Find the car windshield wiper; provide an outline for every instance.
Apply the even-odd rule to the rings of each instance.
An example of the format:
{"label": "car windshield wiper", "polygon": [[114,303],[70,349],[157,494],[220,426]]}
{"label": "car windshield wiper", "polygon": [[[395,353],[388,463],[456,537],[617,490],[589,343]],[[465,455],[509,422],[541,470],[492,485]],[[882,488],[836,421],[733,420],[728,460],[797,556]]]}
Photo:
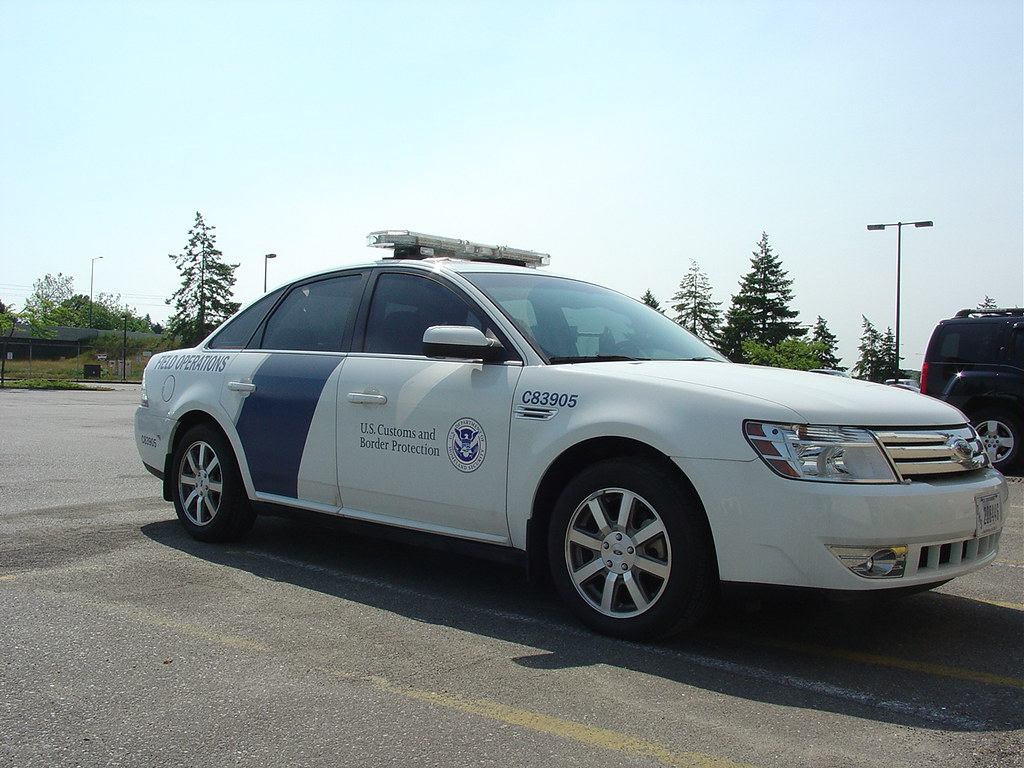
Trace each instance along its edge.
{"label": "car windshield wiper", "polygon": [[562,364],[588,362],[629,361],[635,361],[646,360],[649,358],[639,358],[617,355],[598,355],[594,356],[558,356],[549,358],[550,364]]}

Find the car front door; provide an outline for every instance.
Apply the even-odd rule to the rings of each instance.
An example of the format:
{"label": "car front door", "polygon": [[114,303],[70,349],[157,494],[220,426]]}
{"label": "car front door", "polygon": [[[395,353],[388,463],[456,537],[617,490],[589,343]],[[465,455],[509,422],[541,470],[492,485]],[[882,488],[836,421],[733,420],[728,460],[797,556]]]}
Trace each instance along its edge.
{"label": "car front door", "polygon": [[493,334],[485,315],[457,291],[430,276],[405,272],[382,272],[376,281],[366,320],[363,352],[349,357],[341,374],[338,393],[338,476],[347,515],[497,543],[508,542],[505,499],[512,396],[522,368],[517,361],[489,364],[464,360],[430,359],[422,355],[422,336],[427,327],[439,325],[473,326]]}

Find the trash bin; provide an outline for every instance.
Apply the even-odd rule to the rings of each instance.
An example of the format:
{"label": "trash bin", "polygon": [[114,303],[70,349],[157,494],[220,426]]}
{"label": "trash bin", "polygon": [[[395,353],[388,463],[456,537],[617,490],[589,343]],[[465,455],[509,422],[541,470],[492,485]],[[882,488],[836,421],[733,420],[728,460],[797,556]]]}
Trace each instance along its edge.
{"label": "trash bin", "polygon": [[93,378],[98,379],[101,377],[101,366],[96,364],[84,364],[84,378],[89,379]]}

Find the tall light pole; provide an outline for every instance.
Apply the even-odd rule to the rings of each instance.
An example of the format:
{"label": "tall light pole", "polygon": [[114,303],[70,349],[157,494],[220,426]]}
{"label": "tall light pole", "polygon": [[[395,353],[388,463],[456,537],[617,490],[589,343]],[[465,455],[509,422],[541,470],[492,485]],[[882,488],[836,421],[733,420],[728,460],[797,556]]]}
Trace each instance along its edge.
{"label": "tall light pole", "polygon": [[126,379],[126,362],[127,346],[126,342],[127,332],[128,307],[126,304],[123,316],[123,337],[121,355],[122,358],[121,363],[122,363],[121,380],[123,383]]}
{"label": "tall light pole", "polygon": [[90,272],[90,288],[89,311],[89,328],[92,329],[93,319],[93,295],[94,273],[94,267],[95,261],[104,258],[102,256],[92,258]]}
{"label": "tall light pole", "polygon": [[269,253],[265,255],[264,266],[264,284],[263,289],[266,294],[267,286],[267,267],[269,260],[277,257],[277,253]]}
{"label": "tall light pole", "polygon": [[933,221],[900,222],[889,224],[870,224],[866,226],[869,231],[877,231],[892,227],[897,227],[897,256],[896,291],[895,337],[894,341],[895,349],[895,369],[893,375],[893,380],[899,380],[901,368],[900,361],[900,317],[901,295],[901,242],[902,226],[908,226],[912,225],[917,228],[933,227]]}

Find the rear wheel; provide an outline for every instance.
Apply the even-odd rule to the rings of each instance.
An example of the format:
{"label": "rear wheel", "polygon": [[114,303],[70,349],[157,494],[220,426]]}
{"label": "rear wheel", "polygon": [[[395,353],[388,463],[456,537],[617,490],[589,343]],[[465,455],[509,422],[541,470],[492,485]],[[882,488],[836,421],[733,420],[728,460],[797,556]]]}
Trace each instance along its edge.
{"label": "rear wheel", "polygon": [[1002,470],[1008,469],[1016,463],[1019,458],[1022,437],[1020,420],[1009,412],[999,409],[986,408],[973,413],[972,421],[995,468]]}
{"label": "rear wheel", "polygon": [[242,536],[252,524],[254,515],[245,492],[235,456],[225,436],[213,426],[202,424],[190,428],[177,444],[173,460],[174,474],[173,502],[178,518],[189,533],[195,538],[206,541],[228,541]]}
{"label": "rear wheel", "polygon": [[713,545],[702,508],[690,490],[668,472],[637,458],[605,460],[582,471],[565,488],[555,506],[549,539],[549,561],[557,591],[584,623],[603,633],[635,639],[652,639],[676,633],[698,622],[709,610],[718,585]]}

